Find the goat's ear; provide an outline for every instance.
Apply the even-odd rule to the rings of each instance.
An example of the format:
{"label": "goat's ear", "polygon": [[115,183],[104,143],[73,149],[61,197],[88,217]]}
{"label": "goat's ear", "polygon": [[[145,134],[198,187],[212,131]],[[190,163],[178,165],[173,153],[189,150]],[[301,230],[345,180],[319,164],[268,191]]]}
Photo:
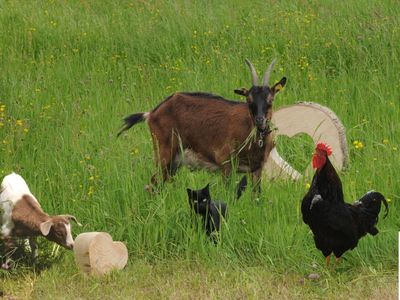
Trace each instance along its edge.
{"label": "goat's ear", "polygon": [[271,91],[275,94],[282,90],[286,83],[286,77],[283,77],[280,81],[275,84],[271,89]]}
{"label": "goat's ear", "polygon": [[187,193],[189,197],[191,196],[192,192],[192,190],[188,188],[187,189]]}
{"label": "goat's ear", "polygon": [[43,235],[43,236],[47,236],[49,234],[51,227],[53,224],[52,220],[47,220],[49,221],[42,222],[40,225],[40,230]]}
{"label": "goat's ear", "polygon": [[248,90],[245,88],[241,88],[239,89],[235,89],[234,91],[235,93],[240,95],[245,96],[247,97],[249,94],[249,90]]}
{"label": "goat's ear", "polygon": [[61,215],[70,221],[73,220],[78,226],[82,227],[82,224],[79,222],[78,221],[75,216],[71,215]]}

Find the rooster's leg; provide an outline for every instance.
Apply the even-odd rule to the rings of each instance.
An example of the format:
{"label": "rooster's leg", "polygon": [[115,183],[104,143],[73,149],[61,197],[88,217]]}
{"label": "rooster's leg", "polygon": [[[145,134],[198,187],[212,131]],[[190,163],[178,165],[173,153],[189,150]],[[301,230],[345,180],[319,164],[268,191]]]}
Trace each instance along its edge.
{"label": "rooster's leg", "polygon": [[338,265],[340,261],[341,257],[335,257],[335,261],[333,269],[335,272],[337,265],[338,267]]}
{"label": "rooster's leg", "polygon": [[326,266],[329,266],[330,262],[330,255],[326,256]]}
{"label": "rooster's leg", "polygon": [[339,264],[341,257],[335,257],[335,267]]}

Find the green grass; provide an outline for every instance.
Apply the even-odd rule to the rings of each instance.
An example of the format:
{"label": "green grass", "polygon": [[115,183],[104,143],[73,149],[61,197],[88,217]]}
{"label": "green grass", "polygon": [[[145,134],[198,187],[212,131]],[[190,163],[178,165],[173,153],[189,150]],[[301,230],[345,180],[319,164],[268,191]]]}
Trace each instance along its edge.
{"label": "green grass", "polygon": [[[115,298],[115,290],[122,290],[120,298],[252,298],[308,299],[313,298],[345,299],[370,298],[394,299],[396,293],[400,196],[400,137],[400,83],[398,77],[400,70],[400,8],[396,1],[283,1],[220,1],[216,3],[205,1],[118,1],[0,1],[0,176],[14,171],[23,175],[44,208],[50,214],[72,213],[84,224],[83,228],[74,227],[74,234],[89,231],[106,231],[128,246],[130,257],[128,268],[100,279],[83,277],[74,265],[72,253],[64,250],[51,254],[53,245],[43,240],[40,264],[33,265],[21,260],[19,269],[9,272],[0,271],[0,291],[23,298]],[[261,74],[275,56],[278,60],[271,81],[287,76],[289,82],[276,99],[275,107],[306,101],[316,102],[331,108],[345,124],[350,153],[349,167],[341,174],[346,200],[352,202],[371,188],[380,191],[391,200],[389,216],[379,222],[380,235],[364,237],[356,249],[345,254],[345,259],[336,270],[324,268],[324,257],[315,247],[310,230],[301,220],[300,203],[310,178],[294,182],[262,182],[263,193],[258,201],[252,200],[248,190],[239,202],[234,202],[234,188],[239,174],[226,183],[219,173],[191,172],[184,168],[156,196],[150,196],[144,189],[155,169],[149,131],[146,124],[138,125],[116,140],[116,135],[122,118],[130,113],[149,110],[174,91],[206,91],[234,99],[233,89],[243,86],[250,87],[250,73],[243,59],[249,58]],[[221,244],[214,246],[201,231],[192,226],[185,188],[200,188],[208,182],[214,183],[210,190],[214,198],[226,201],[229,206],[229,219],[223,228]],[[278,151],[298,169],[306,169],[313,147],[309,138],[299,137],[294,139],[279,138]],[[319,273],[321,277],[318,281],[302,280],[309,273]],[[364,146],[356,150],[353,141],[361,141]]]}

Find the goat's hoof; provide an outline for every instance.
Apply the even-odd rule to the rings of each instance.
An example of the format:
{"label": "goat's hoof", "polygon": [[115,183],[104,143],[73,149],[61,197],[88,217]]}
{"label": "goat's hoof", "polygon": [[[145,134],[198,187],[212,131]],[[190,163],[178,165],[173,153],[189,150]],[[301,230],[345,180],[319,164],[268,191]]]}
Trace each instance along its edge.
{"label": "goat's hoof", "polygon": [[157,191],[153,185],[149,184],[147,185],[145,185],[144,189],[149,193],[152,195],[156,194],[157,192]]}
{"label": "goat's hoof", "polygon": [[144,188],[147,192],[151,193],[152,191],[152,186],[150,185],[145,185]]}

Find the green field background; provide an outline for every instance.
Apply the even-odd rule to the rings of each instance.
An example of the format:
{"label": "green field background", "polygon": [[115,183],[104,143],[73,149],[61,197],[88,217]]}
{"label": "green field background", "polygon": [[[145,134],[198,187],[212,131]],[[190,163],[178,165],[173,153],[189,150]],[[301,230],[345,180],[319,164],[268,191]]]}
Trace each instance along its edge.
{"label": "green field background", "polygon": [[[48,214],[73,213],[84,226],[73,228],[74,235],[88,231],[105,231],[127,244],[130,257],[127,269],[99,279],[84,277],[75,266],[72,252],[57,248],[42,239],[39,263],[18,262],[20,267],[10,272],[0,270],[3,293],[23,298],[81,298],[258,299],[325,299],[392,298],[396,296],[398,258],[397,235],[400,225],[400,136],[400,5],[396,1],[62,1],[1,1],[0,6],[0,177],[14,171],[22,175]],[[151,138],[147,124],[137,125],[117,139],[116,135],[126,115],[150,110],[175,91],[204,91],[239,100],[232,90],[241,87],[250,87],[251,79],[245,58],[252,61],[261,76],[274,57],[278,59],[270,81],[275,82],[285,75],[288,79],[286,87],[275,99],[275,108],[301,101],[315,102],[333,109],[345,126],[350,158],[348,166],[341,174],[346,201],[352,202],[373,188],[388,197],[390,214],[378,224],[380,234],[364,237],[355,250],[345,253],[343,262],[335,269],[325,267],[324,257],[315,247],[310,230],[301,220],[300,203],[310,181],[309,175],[298,181],[263,181],[261,197],[253,200],[248,190],[238,202],[234,198],[234,188],[241,175],[234,174],[227,181],[218,173],[192,172],[184,168],[154,196],[144,190],[155,170]],[[209,182],[213,198],[228,202],[229,216],[223,227],[219,245],[210,243],[204,233],[192,224],[185,188],[201,188]],[[280,154],[299,170],[304,171],[309,166],[313,145],[310,138],[301,136],[291,139],[280,137],[277,142]],[[322,277],[318,281],[303,280],[309,273],[317,273]]]}

